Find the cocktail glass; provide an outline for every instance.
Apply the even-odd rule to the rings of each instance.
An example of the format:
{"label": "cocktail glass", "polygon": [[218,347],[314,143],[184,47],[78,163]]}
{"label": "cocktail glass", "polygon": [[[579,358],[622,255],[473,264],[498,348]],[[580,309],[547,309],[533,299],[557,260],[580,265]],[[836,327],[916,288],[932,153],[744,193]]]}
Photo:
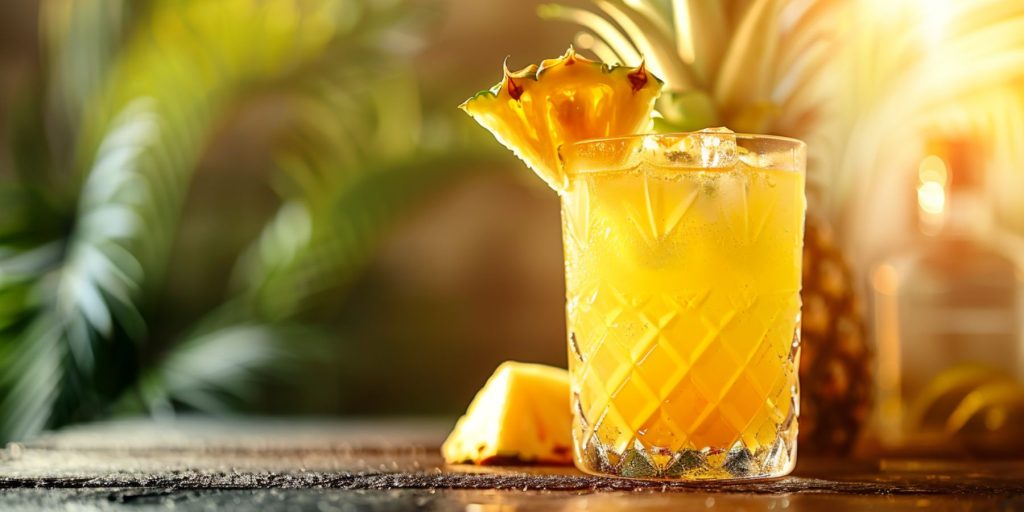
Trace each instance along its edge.
{"label": "cocktail glass", "polygon": [[634,136],[586,141],[560,148],[569,186],[561,193],[575,460],[580,469],[590,473],[625,477],[688,480],[744,479],[783,476],[792,470],[796,457],[801,266],[804,215],[805,144],[796,139],[706,131],[690,133]]}

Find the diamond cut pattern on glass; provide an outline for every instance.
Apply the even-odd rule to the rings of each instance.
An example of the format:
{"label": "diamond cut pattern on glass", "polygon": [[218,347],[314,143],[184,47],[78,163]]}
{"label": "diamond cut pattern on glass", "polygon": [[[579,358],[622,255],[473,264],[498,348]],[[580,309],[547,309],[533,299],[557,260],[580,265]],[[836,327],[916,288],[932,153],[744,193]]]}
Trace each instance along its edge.
{"label": "diamond cut pattern on glass", "polygon": [[682,197],[675,193],[667,193],[657,178],[647,174],[637,179],[640,189],[638,193],[643,201],[629,201],[624,204],[625,214],[630,221],[636,232],[640,234],[648,245],[654,246],[670,237],[698,198],[698,190],[694,189]]}
{"label": "diamond cut pattern on glass", "polygon": [[[708,300],[724,300],[697,294],[628,300],[619,293],[609,292],[620,303],[609,323],[595,322],[590,331],[597,339],[577,370],[582,379],[582,409],[587,418],[601,417],[582,432],[584,445],[603,444],[603,461],[641,456],[634,447],[640,447],[652,466],[665,471],[672,455],[682,450],[726,449],[736,446],[759,453],[788,447],[791,441],[775,446],[788,432],[787,418],[793,415],[789,393],[796,380],[796,370],[788,359],[789,344],[779,349],[777,330],[794,328],[793,313],[798,306],[798,296],[759,298],[738,294],[724,299],[732,302],[733,312],[720,318],[705,318],[701,308]],[[611,341],[608,332],[625,323],[643,327],[631,348]],[[740,340],[730,327],[745,322],[742,332],[759,331],[762,335],[752,340]],[[691,335],[684,341],[667,334],[684,324]],[[764,311],[764,304],[780,304],[775,311]],[[677,418],[690,419],[681,424]]]}
{"label": "diamond cut pattern on glass", "polygon": [[641,169],[589,174],[573,181],[573,188],[562,197],[572,384],[577,417],[574,434],[580,462],[594,471],[636,477],[731,478],[776,473],[792,460],[795,440],[796,389],[795,329],[799,316],[799,265],[791,262],[799,253],[799,234],[794,221],[802,214],[801,180],[790,180],[792,195],[780,193],[786,182],[770,191],[766,176],[731,171],[658,173]]}

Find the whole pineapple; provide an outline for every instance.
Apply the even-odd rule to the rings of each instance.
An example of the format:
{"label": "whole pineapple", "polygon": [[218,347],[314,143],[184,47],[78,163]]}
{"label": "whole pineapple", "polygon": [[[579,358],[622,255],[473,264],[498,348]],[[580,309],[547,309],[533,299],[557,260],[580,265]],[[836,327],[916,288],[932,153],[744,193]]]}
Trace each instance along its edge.
{"label": "whole pineapple", "polygon": [[832,234],[819,198],[831,148],[835,147],[832,111],[836,106],[827,93],[827,81],[838,75],[831,68],[837,7],[836,1],[787,2],[783,0],[710,1],[698,0],[667,2],[611,0],[594,0],[603,17],[582,9],[548,4],[539,10],[542,17],[576,22],[590,30],[577,36],[576,45],[593,52],[605,62],[631,63],[643,57],[651,71],[665,81],[666,91],[657,103],[657,129],[664,131],[694,130],[712,126],[726,126],[738,132],[778,134],[803,139],[809,146],[808,178],[809,212],[807,219],[804,254],[801,377],[800,451],[811,454],[848,454],[868,416],[871,401],[873,354],[866,342],[865,329],[854,279]]}
{"label": "whole pineapple", "polygon": [[867,420],[870,410],[873,381],[871,371],[874,354],[866,341],[866,333],[862,319],[861,302],[854,288],[851,273],[836,245],[829,224],[812,215],[807,218],[804,241],[802,292],[802,342],[800,367],[801,407],[799,422],[799,439],[801,451],[813,454],[845,454],[849,452],[861,427]]}

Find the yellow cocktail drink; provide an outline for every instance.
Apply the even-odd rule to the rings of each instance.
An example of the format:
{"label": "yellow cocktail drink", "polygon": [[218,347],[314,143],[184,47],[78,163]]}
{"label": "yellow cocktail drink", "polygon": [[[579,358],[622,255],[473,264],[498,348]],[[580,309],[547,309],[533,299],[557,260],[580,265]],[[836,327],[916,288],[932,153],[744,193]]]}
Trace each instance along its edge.
{"label": "yellow cocktail drink", "polygon": [[585,471],[629,477],[692,479],[752,478],[786,474],[795,462],[802,237],[804,213],[804,144],[790,139],[708,132],[638,136],[577,143],[561,148],[568,184],[561,193],[566,276],[568,331],[576,461]]}
{"label": "yellow cocktail drink", "polygon": [[803,233],[805,144],[793,139],[735,134],[724,129],[668,135],[641,135],[655,125],[653,110],[662,82],[644,66],[608,65],[581,57],[571,47],[563,56],[513,71],[504,67],[502,81],[465,101],[460,107],[493,134],[562,198],[574,463],[583,470],[598,474],[642,478],[727,479],[781,476],[792,470],[796,453],[801,262]]}

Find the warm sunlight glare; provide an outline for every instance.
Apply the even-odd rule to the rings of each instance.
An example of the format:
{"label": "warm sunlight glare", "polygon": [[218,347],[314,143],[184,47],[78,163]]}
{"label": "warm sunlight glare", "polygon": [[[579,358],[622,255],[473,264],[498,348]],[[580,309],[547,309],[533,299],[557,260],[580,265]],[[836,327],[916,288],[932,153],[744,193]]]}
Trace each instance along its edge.
{"label": "warm sunlight glare", "polygon": [[945,191],[942,185],[936,182],[928,182],[920,185],[917,190],[919,207],[926,213],[931,214],[941,214],[945,206]]}
{"label": "warm sunlight glare", "polygon": [[948,174],[945,162],[939,157],[935,155],[929,155],[923,159],[919,167],[919,179],[920,183],[936,182],[944,186],[947,182],[947,178]]}
{"label": "warm sunlight glare", "polygon": [[873,0],[870,5],[875,17],[882,21],[890,21],[899,20],[916,26],[920,39],[930,47],[937,47],[942,42],[946,35],[947,28],[953,17],[954,7],[951,0],[904,0],[900,1],[884,0]]}
{"label": "warm sunlight glare", "polygon": [[911,2],[916,8],[921,17],[921,29],[924,40],[932,46],[936,46],[944,39],[947,26],[952,18],[952,5],[950,0],[918,0]]}
{"label": "warm sunlight glare", "polygon": [[946,204],[946,186],[948,178],[948,172],[946,164],[941,158],[935,155],[928,155],[921,161],[918,172],[919,184],[917,188],[918,211],[921,229],[927,234],[935,233],[943,222]]}

